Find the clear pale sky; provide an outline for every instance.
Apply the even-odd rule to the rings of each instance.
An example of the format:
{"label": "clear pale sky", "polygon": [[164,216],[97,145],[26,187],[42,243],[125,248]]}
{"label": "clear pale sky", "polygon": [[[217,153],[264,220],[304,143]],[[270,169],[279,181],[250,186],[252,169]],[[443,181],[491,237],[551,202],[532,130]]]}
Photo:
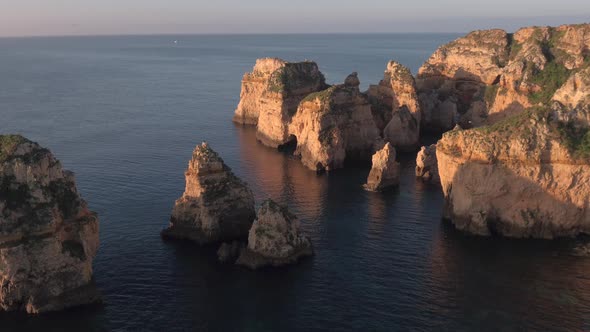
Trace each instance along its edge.
{"label": "clear pale sky", "polygon": [[411,0],[407,1],[377,0],[168,0],[0,0],[0,36],[120,34],[183,33],[323,33],[406,32],[461,32],[477,29],[496,27],[513,30],[521,26],[590,22],[590,0]]}

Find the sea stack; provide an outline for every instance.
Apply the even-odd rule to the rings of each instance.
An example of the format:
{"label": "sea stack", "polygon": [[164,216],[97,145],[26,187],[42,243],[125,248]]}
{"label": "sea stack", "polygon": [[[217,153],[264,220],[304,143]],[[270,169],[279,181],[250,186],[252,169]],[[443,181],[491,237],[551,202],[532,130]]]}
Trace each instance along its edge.
{"label": "sea stack", "polygon": [[86,203],[77,192],[73,173],[62,169],[61,163],[52,155],[50,151],[19,135],[0,135],[0,279],[2,286],[0,293],[0,309],[6,311],[25,311],[29,313],[42,313],[100,301],[100,297],[93,280],[92,263],[99,245],[99,225],[97,215],[88,209]]}
{"label": "sea stack", "polygon": [[293,140],[297,142],[296,154],[300,156],[303,164],[314,171],[326,171],[344,167],[345,160],[364,161],[368,162],[375,151],[375,144],[380,141],[379,131],[374,122],[368,97],[359,91],[359,82],[356,72],[348,76],[344,84],[336,85],[320,92],[312,93],[302,100],[296,113],[293,117],[289,130]]}
{"label": "sea stack", "polygon": [[166,238],[188,239],[202,245],[242,239],[246,239],[251,225],[255,217],[254,197],[247,184],[234,175],[229,167],[225,165],[220,156],[210,148],[207,143],[203,143],[195,148],[186,173],[186,186],[184,194],[177,200],[173,209],[169,227],[163,231],[162,235]]}
{"label": "sea stack", "polygon": [[284,207],[271,200],[264,201],[258,211],[257,218],[249,232],[248,241],[248,246],[241,253],[236,264],[255,269],[267,266],[281,266],[294,263],[303,257],[313,255],[311,240],[300,232],[298,219]]}
{"label": "sea stack", "polygon": [[369,191],[382,191],[388,188],[399,185],[400,170],[400,166],[398,162],[396,162],[396,150],[390,143],[386,143],[384,147],[373,155],[372,160],[372,168],[368,177],[367,183],[363,187]]}
{"label": "sea stack", "polygon": [[423,146],[417,155],[416,162],[416,177],[421,178],[423,181],[438,184],[440,183],[440,180],[436,156],[436,144],[433,144],[429,146]]}
{"label": "sea stack", "polygon": [[308,61],[292,63],[276,58],[266,58],[257,60],[252,72],[245,74],[242,83],[242,90],[239,104],[235,112],[234,121],[238,123],[257,125],[257,139],[262,143],[271,147],[279,147],[290,142],[288,126],[301,100],[311,93],[323,90],[327,87],[324,76],[315,62]]}
{"label": "sea stack", "polygon": [[419,147],[421,112],[415,81],[409,69],[394,61],[390,61],[387,66],[383,80],[380,81],[379,85],[371,85],[367,92],[372,108],[373,115],[378,128],[383,131],[383,137],[385,141],[391,143],[397,150],[414,151]]}

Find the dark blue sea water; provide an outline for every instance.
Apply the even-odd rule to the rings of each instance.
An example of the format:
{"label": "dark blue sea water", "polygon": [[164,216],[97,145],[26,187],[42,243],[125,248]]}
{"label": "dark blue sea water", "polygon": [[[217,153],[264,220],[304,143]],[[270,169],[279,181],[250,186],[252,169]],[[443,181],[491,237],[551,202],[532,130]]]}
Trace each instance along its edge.
{"label": "dark blue sea water", "polygon": [[[101,247],[94,264],[96,281],[106,304],[62,313],[29,317],[17,314],[0,314],[0,331],[178,331],[211,330],[235,331],[346,330],[371,331],[471,330],[510,331],[590,330],[590,258],[572,255],[585,240],[543,241],[520,241],[480,238],[463,235],[441,220],[443,201],[440,189],[414,180],[414,155],[402,156],[403,174],[400,189],[381,194],[364,192],[361,187],[369,170],[364,168],[340,170],[321,177],[303,167],[297,160],[256,143],[254,130],[233,125],[230,121],[239,97],[241,77],[259,57],[276,56],[291,60],[315,59],[330,82],[341,82],[351,71],[358,71],[364,88],[379,81],[388,60],[395,59],[415,70],[439,46],[457,35],[414,35],[171,36],[0,39],[0,133],[21,133],[51,149],[67,168],[76,172],[80,192],[101,218]],[[204,140],[221,154],[229,166],[252,186],[258,202],[269,197],[288,205],[299,217],[315,245],[316,256],[288,269],[253,271],[217,263],[213,248],[200,248],[188,243],[163,242],[158,233],[166,226],[174,201],[184,191],[184,172],[194,146]]]}

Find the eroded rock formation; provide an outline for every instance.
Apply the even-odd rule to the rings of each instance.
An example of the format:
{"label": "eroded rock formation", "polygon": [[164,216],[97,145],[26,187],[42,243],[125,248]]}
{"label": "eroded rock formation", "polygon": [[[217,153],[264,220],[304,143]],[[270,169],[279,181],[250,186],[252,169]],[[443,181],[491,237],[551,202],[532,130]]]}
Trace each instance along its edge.
{"label": "eroded rock formation", "polygon": [[399,185],[400,170],[400,166],[396,159],[396,150],[390,143],[386,143],[384,147],[373,155],[372,160],[372,168],[368,177],[367,183],[363,187],[369,191],[381,191],[391,187]]}
{"label": "eroded rock formation", "polygon": [[230,168],[226,166],[220,156],[209,147],[207,143],[203,143],[195,148],[186,173],[186,186],[184,194],[177,200],[173,209],[169,227],[162,232],[162,236],[170,238],[188,239],[201,244],[207,244],[246,238],[251,225],[255,217],[254,199],[253,194],[246,184],[233,174]]}
{"label": "eroded rock formation", "polygon": [[540,27],[523,28],[512,34],[499,30],[476,31],[439,48],[419,70],[417,85],[423,113],[422,126],[426,131],[445,132],[459,123],[464,129],[492,123],[518,113],[531,106],[547,103],[558,89],[574,71],[584,67],[588,64],[590,44],[590,24],[556,26],[556,28]]}
{"label": "eroded rock formation", "polygon": [[249,232],[248,241],[248,246],[241,253],[236,264],[245,266],[254,269],[266,266],[280,266],[295,263],[302,257],[313,255],[311,240],[300,232],[298,219],[285,208],[271,200],[263,202],[257,213],[257,217]]}
{"label": "eroded rock formation", "polygon": [[29,313],[37,313],[59,310],[70,307],[99,301],[100,297],[92,278],[92,263],[99,245],[98,220],[97,215],[88,209],[86,203],[77,192],[73,173],[63,170],[59,161],[47,150],[21,136],[15,135],[0,135],[0,309],[7,311],[25,311]]}
{"label": "eroded rock formation", "polygon": [[380,81],[379,85],[371,85],[367,93],[371,102],[374,119],[376,124],[383,133],[384,140],[391,143],[396,149],[411,151],[415,150],[419,145],[421,110],[416,89],[415,81],[409,69],[394,61],[390,61],[385,72],[383,80]]}
{"label": "eroded rock formation", "polygon": [[574,108],[554,102],[551,107],[537,107],[489,126],[468,130],[457,130],[446,133],[437,145],[438,168],[446,201],[446,214],[458,228],[471,233],[485,235],[495,234],[512,237],[527,237],[550,238],[561,236],[570,236],[590,232],[590,108],[588,104],[580,105]]}
{"label": "eroded rock formation", "polygon": [[416,177],[420,178],[426,182],[435,183],[440,183],[440,180],[436,156],[436,144],[433,144],[429,146],[423,146],[417,155],[416,162]]}
{"label": "eroded rock formation", "polygon": [[311,93],[327,88],[323,74],[320,72],[316,63],[307,61],[296,63],[291,63],[275,58],[258,59],[252,72],[244,74],[240,102],[235,112],[234,121],[243,124],[257,124],[257,139],[267,146],[276,147],[289,142],[288,127],[289,123],[301,100]]}
{"label": "eroded rock formation", "polygon": [[289,126],[289,132],[297,142],[296,154],[301,156],[303,164],[314,171],[331,170],[343,167],[345,160],[369,160],[375,150],[375,145],[380,139],[379,131],[374,122],[368,97],[359,91],[359,81],[355,72],[346,79],[345,84],[336,85],[322,91],[308,95],[301,103]]}
{"label": "eroded rock formation", "polygon": [[245,247],[245,242],[237,241],[232,241],[231,243],[227,242],[222,243],[217,252],[218,260],[222,263],[232,263],[236,260],[239,255],[241,250]]}

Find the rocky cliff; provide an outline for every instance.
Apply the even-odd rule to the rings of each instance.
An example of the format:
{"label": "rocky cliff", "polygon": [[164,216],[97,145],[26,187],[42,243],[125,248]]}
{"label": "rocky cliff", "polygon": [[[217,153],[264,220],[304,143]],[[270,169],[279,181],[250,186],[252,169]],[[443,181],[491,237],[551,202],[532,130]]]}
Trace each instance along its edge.
{"label": "rocky cliff", "polygon": [[88,209],[86,203],[77,192],[73,173],[63,170],[59,161],[47,150],[21,136],[13,135],[0,135],[0,308],[6,311],[25,311],[29,313],[37,313],[59,310],[69,307],[100,301],[99,295],[92,278],[92,263],[99,245],[98,222],[96,214]]}
{"label": "rocky cliff", "polygon": [[367,91],[372,107],[373,116],[376,124],[382,132],[384,140],[392,144],[396,149],[408,151],[413,151],[419,146],[419,142],[421,115],[421,111],[415,81],[409,69],[394,61],[390,61],[384,74],[384,77],[378,85],[371,85]]}
{"label": "rocky cliff", "polygon": [[[472,233],[484,235],[495,234],[512,237],[528,237],[551,238],[559,236],[570,236],[590,232],[590,107],[586,102],[568,106],[554,100],[551,107],[536,107],[491,125],[469,130],[456,130],[446,133],[438,143],[436,151],[441,182],[447,203],[446,214],[458,228]],[[581,92],[573,88],[568,91],[561,91],[561,96],[578,97]],[[588,93],[587,89],[582,99],[587,101]]]}
{"label": "rocky cliff", "polygon": [[360,160],[369,161],[375,150],[374,146],[380,139],[379,131],[374,122],[368,97],[359,91],[359,81],[355,72],[346,79],[344,84],[336,85],[322,91],[308,95],[300,104],[289,126],[290,137],[297,142],[296,154],[301,156],[302,162],[310,169],[319,171],[336,169],[344,166],[345,160]]}
{"label": "rocky cliff", "polygon": [[207,143],[203,143],[195,148],[186,173],[186,186],[185,191],[181,198],[177,200],[173,209],[169,227],[162,232],[163,236],[169,238],[189,239],[200,244],[207,244],[246,238],[251,225],[255,218],[254,199],[253,194],[246,184],[234,175],[229,167],[225,165],[220,156],[209,147]]}
{"label": "rocky cliff", "polygon": [[248,236],[248,246],[241,253],[236,263],[254,269],[266,266],[280,266],[297,262],[301,257],[313,255],[311,240],[300,232],[298,219],[284,207],[279,205],[271,200],[264,201],[258,211],[256,220],[253,224]]}
{"label": "rocky cliff", "polygon": [[436,144],[433,144],[429,146],[423,146],[417,155],[416,162],[416,177],[420,178],[424,181],[436,184],[440,183],[440,180],[436,155]]}
{"label": "rocky cliff", "polygon": [[313,62],[290,63],[277,58],[267,58],[257,60],[252,72],[245,74],[242,83],[242,90],[239,104],[235,112],[234,121],[243,124],[257,124],[257,139],[267,146],[277,147],[288,142],[289,138],[288,131],[288,125],[301,100],[311,93],[327,88],[323,74],[319,70],[317,64]]}
{"label": "rocky cliff", "polygon": [[458,123],[465,129],[495,122],[508,116],[516,114],[531,106],[548,103],[556,91],[574,71],[586,66],[590,58],[590,24],[556,26],[523,28],[511,35],[502,30],[490,30],[476,31],[439,48],[420,69],[417,79],[418,91],[423,113],[422,122],[423,128],[428,131],[443,132],[451,129]]}
{"label": "rocky cliff", "polygon": [[391,187],[399,185],[400,167],[399,163],[396,160],[396,150],[390,143],[386,143],[384,147],[375,153],[372,158],[372,167],[368,177],[367,183],[363,187],[369,191],[381,191]]}

